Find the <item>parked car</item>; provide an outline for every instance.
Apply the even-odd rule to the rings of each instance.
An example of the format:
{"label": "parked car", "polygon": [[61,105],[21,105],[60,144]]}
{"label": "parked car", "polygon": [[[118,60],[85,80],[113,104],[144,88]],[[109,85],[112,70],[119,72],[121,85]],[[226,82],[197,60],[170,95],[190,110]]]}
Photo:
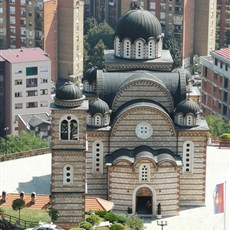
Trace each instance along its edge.
{"label": "parked car", "polygon": [[52,223],[41,223],[40,221],[39,226],[39,227],[25,229],[28,230],[63,230],[63,229],[56,225]]}

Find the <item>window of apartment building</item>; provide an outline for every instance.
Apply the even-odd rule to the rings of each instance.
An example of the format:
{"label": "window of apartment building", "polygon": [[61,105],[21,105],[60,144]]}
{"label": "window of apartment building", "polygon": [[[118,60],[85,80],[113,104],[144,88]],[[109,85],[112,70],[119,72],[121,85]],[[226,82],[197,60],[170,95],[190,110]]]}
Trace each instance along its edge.
{"label": "window of apartment building", "polygon": [[3,13],[3,9],[4,8],[0,7],[0,13]]}
{"label": "window of apartment building", "polygon": [[22,79],[18,79],[16,80],[15,81],[15,85],[22,85]]}
{"label": "window of apartment building", "polygon": [[15,14],[15,7],[11,6],[10,9],[10,14]]}
{"label": "window of apartment building", "polygon": [[217,73],[214,73],[214,79],[217,80]]}
{"label": "window of apartment building", "polygon": [[154,2],[150,2],[149,5],[149,9],[152,10],[156,9],[156,3]]}
{"label": "window of apartment building", "polygon": [[15,97],[22,97],[22,92],[15,92]]}
{"label": "window of apartment building", "polygon": [[226,116],[227,114],[227,106],[225,105],[223,105],[223,115]]}
{"label": "window of apartment building", "polygon": [[2,25],[3,21],[3,18],[0,18],[0,22]]}
{"label": "window of apartment building", "polygon": [[26,36],[26,28],[22,27],[21,28],[21,34],[22,36]]}
{"label": "window of apartment building", "polygon": [[27,79],[26,82],[26,87],[37,87],[37,78],[33,78],[31,79]]}
{"label": "window of apartment building", "polygon": [[213,92],[217,91],[216,90],[216,86],[213,86]]}
{"label": "window of apartment building", "polygon": [[204,67],[204,77],[207,77],[207,69],[208,71],[207,67]]}
{"label": "window of apartment building", "polygon": [[15,109],[22,109],[23,107],[23,103],[16,103],[15,105]]}
{"label": "window of apartment building", "polygon": [[21,74],[22,73],[22,69],[15,69],[14,73],[17,74]]}
{"label": "window of apartment building", "polygon": [[30,10],[28,13],[28,16],[32,16],[32,12]]}
{"label": "window of apartment building", "polygon": [[165,3],[161,3],[160,6],[160,10],[162,11],[166,11],[166,4]]}
{"label": "window of apartment building", "polygon": [[11,44],[15,44],[16,41],[15,38],[10,38],[10,42]]}
{"label": "window of apartment building", "polygon": [[223,100],[224,102],[228,102],[228,92],[224,91],[223,94]]}
{"label": "window of apartment building", "polygon": [[40,107],[48,107],[48,102],[46,101],[41,101],[40,103]]}
{"label": "window of apartment building", "polygon": [[28,36],[32,37],[32,31],[30,29],[28,32]]}
{"label": "window of apartment building", "polygon": [[223,68],[223,63],[224,62],[220,61],[220,68]]}
{"label": "window of apartment building", "polygon": [[225,71],[228,71],[228,64],[226,62],[225,67]]}
{"label": "window of apartment building", "polygon": [[225,89],[228,88],[228,79],[226,78],[224,78],[224,87]]}
{"label": "window of apartment building", "polygon": [[15,27],[10,27],[10,34],[15,34]]}
{"label": "window of apartment building", "polygon": [[27,67],[26,70],[26,76],[37,75],[38,73],[38,68],[36,67]]}
{"label": "window of apartment building", "polygon": [[29,90],[31,91],[26,91],[27,98],[28,97],[33,96],[37,96],[37,90]]}
{"label": "window of apartment building", "polygon": [[13,16],[11,16],[10,19],[10,24],[13,24],[14,25],[16,21],[15,17]]}
{"label": "window of apartment building", "polygon": [[27,102],[26,104],[26,108],[34,108],[38,107],[38,102]]}
{"label": "window of apartment building", "polygon": [[25,17],[26,15],[26,10],[25,9],[21,9],[21,16]]}
{"label": "window of apartment building", "polygon": [[26,0],[21,0],[21,5],[23,5],[21,6],[26,5]]}
{"label": "window of apartment building", "polygon": [[15,4],[15,0],[10,0],[10,4]]}
{"label": "window of apartment building", "polygon": [[48,66],[40,66],[39,68],[40,72],[48,72]]}
{"label": "window of apartment building", "polygon": [[165,20],[165,12],[161,12],[160,15],[160,20]]}
{"label": "window of apartment building", "polygon": [[0,33],[2,36],[3,32],[3,28],[0,28]]}
{"label": "window of apartment building", "polygon": [[48,89],[41,89],[40,91],[40,95],[47,95],[48,93]]}
{"label": "window of apartment building", "polygon": [[218,59],[215,58],[215,64],[217,67],[218,63]]}

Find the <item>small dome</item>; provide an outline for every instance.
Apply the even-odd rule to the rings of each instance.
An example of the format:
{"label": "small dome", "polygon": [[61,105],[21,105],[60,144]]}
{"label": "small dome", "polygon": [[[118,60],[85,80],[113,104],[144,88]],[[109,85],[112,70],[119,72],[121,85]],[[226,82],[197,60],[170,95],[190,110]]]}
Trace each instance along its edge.
{"label": "small dome", "polygon": [[189,70],[182,68],[179,68],[175,69],[171,72],[176,73],[180,73],[184,74],[186,78],[186,82],[188,83],[188,81],[192,79],[192,76],[190,72],[189,71]]}
{"label": "small dome", "polygon": [[68,107],[76,107],[80,105],[83,101],[85,97],[80,90],[78,86],[71,82],[66,82],[56,90],[56,95],[54,99],[55,103],[57,106]]}
{"label": "small dome", "polygon": [[191,113],[195,115],[195,116],[199,114],[200,114],[200,108],[198,104],[194,101],[190,99],[186,99],[186,100],[181,101],[176,108],[175,112],[176,113],[174,114],[181,113],[185,116],[186,114]]}
{"label": "small dome", "polygon": [[99,98],[97,98],[97,99],[90,103],[89,106],[89,111],[92,116],[93,116],[97,113],[99,113],[103,115],[110,112],[110,109],[107,103]]}
{"label": "small dome", "polygon": [[130,38],[132,42],[139,38],[143,38],[147,42],[150,37],[154,37],[158,42],[159,39],[162,35],[162,30],[161,25],[159,21],[153,14],[148,11],[140,9],[136,10],[133,10],[129,11],[122,16],[118,21],[115,30],[115,32],[114,36],[119,36],[122,41],[125,38]]}
{"label": "small dome", "polygon": [[57,99],[66,100],[73,100],[78,99],[82,97],[82,93],[79,88],[78,86],[71,82],[66,82],[66,83],[58,88],[56,92],[56,97]]}
{"label": "small dome", "polygon": [[82,81],[86,80],[90,83],[96,81],[97,71],[98,68],[96,67],[92,67],[86,71],[83,77]]}

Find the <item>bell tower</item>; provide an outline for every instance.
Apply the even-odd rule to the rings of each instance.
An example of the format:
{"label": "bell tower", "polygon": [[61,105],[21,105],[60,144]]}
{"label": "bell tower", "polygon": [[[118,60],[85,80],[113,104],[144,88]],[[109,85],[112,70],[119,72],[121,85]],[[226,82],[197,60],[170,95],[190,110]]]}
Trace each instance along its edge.
{"label": "bell tower", "polygon": [[85,207],[86,157],[87,146],[86,133],[86,119],[88,107],[88,101],[84,100],[85,96],[81,92],[79,88],[74,84],[68,82],[57,89],[53,104],[51,105],[52,125],[52,162],[51,187],[53,202],[52,207],[58,211],[59,215],[58,219],[56,221],[57,224],[66,229],[77,226],[84,219],[85,211]]}

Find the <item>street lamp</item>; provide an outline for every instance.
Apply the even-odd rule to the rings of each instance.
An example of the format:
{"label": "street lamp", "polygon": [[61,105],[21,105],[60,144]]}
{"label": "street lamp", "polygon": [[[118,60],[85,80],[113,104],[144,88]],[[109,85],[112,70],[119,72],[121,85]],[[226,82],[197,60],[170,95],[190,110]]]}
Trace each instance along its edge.
{"label": "street lamp", "polygon": [[163,230],[163,227],[166,226],[167,226],[167,221],[164,222],[164,221],[159,222],[161,221],[157,221],[157,225],[160,226],[161,226],[161,230]]}
{"label": "street lamp", "polygon": [[5,154],[9,153],[8,152],[7,139],[7,132],[9,129],[9,127],[5,127],[4,129],[5,137],[6,151]]}

